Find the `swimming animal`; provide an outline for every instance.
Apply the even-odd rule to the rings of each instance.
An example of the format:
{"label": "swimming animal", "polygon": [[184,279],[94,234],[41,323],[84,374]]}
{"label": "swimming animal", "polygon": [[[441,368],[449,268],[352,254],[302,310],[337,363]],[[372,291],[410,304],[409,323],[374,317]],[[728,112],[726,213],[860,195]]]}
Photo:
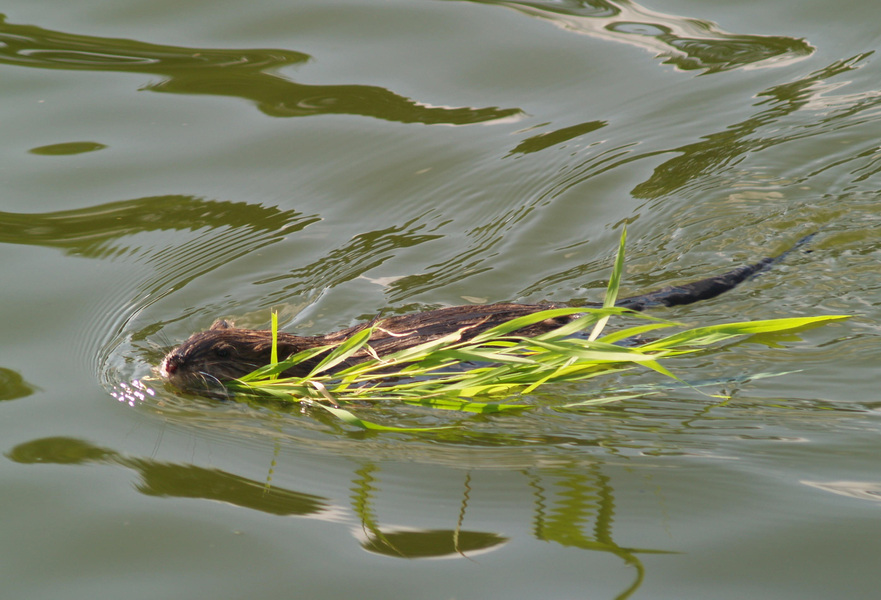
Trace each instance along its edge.
{"label": "swimming animal", "polygon": [[[280,332],[277,336],[277,349],[280,360],[309,348],[339,343],[368,326],[375,326],[368,345],[381,357],[464,329],[461,340],[466,341],[479,333],[512,319],[548,309],[570,307],[566,304],[550,303],[533,304],[495,303],[486,305],[464,305],[377,319],[325,335],[303,336]],[[271,362],[272,331],[237,328],[225,320],[217,320],[208,330],[194,334],[165,356],[159,368],[160,375],[176,387],[191,391],[208,391],[222,387],[222,383],[245,375]],[[660,306],[671,307],[713,298],[733,288],[782,259],[788,253],[808,240],[813,234],[802,239],[789,250],[775,257],[769,257],[713,277],[618,300],[616,306],[638,311]],[[578,316],[574,315],[545,320],[517,331],[519,336],[533,336],[558,328]],[[312,359],[283,372],[280,376],[302,376],[307,374],[319,359]],[[371,356],[362,350],[335,368],[341,369]],[[586,308],[596,308],[600,304],[586,304]]]}

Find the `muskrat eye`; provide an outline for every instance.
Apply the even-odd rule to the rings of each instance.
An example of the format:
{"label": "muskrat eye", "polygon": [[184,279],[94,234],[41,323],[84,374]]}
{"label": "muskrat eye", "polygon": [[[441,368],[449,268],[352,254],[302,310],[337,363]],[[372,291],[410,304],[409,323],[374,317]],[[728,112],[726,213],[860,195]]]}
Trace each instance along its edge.
{"label": "muskrat eye", "polygon": [[220,346],[214,349],[215,355],[219,358],[227,358],[231,355],[232,349],[228,346]]}

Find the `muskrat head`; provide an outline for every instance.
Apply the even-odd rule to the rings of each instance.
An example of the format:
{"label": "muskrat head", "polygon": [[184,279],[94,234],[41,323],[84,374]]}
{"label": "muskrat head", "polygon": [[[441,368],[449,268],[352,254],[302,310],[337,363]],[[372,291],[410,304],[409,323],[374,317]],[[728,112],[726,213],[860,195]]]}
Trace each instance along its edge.
{"label": "muskrat head", "polygon": [[[177,387],[197,391],[209,391],[222,389],[222,383],[245,375],[271,362],[271,332],[236,328],[226,321],[218,320],[206,331],[194,334],[166,355],[160,365],[159,370],[161,376]],[[287,345],[279,344],[279,354],[282,359],[297,350]]]}

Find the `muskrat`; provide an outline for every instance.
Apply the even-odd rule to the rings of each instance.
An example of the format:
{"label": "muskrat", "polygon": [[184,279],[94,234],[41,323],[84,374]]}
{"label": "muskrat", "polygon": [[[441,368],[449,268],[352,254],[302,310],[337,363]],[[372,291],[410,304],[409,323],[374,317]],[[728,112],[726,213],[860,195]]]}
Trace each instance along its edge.
{"label": "muskrat", "polygon": [[[455,306],[399,316],[377,319],[325,335],[301,336],[280,332],[276,335],[279,360],[306,349],[341,342],[367,326],[376,326],[369,342],[372,349],[379,357],[464,329],[461,340],[465,341],[490,328],[518,317],[549,309],[570,307],[566,304],[549,303],[535,304],[495,303],[496,304]],[[177,387],[188,390],[208,392],[222,383],[245,375],[271,362],[271,331],[236,328],[226,321],[218,320],[207,330],[193,335],[165,356],[159,368],[160,375]],[[715,297],[729,290],[783,258],[791,249],[780,255],[742,266],[721,275],[618,300],[616,306],[638,311],[651,307],[684,305]],[[517,331],[519,336],[535,336],[562,326],[579,315],[546,320]],[[315,364],[314,360],[296,366],[284,372],[281,376],[305,376]],[[336,367],[340,369],[366,359],[369,355],[362,351]],[[579,307],[596,308],[600,304],[588,303]],[[793,248],[803,244],[811,235],[798,242]]]}

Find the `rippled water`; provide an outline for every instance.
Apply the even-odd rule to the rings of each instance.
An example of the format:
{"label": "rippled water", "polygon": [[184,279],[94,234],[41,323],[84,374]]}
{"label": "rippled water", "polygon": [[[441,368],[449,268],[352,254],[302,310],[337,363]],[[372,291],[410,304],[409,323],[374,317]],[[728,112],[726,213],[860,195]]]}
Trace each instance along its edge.
{"label": "rippled water", "polygon": [[[451,1],[191,3],[89,2],[8,3],[0,31],[3,202],[0,206],[3,293],[0,362],[3,589],[10,598],[303,597],[710,598],[874,597],[877,586],[879,403],[875,384],[878,360],[881,95],[875,6],[870,3],[638,3],[597,0],[542,2]],[[529,398],[538,408],[525,414],[477,416],[384,406],[370,417],[389,424],[456,425],[430,434],[359,432],[308,408],[220,402],[178,395],[150,377],[164,350],[220,317],[261,328],[276,307],[287,330],[319,334],[377,315],[472,302],[600,299],[623,224],[628,226],[627,294],[708,276],[783,250],[808,232],[819,231],[808,249],[717,300],[658,313],[691,324],[815,314],[854,314],[854,319],[792,336],[730,344],[667,365],[698,389],[678,388],[593,410],[561,411],[558,406],[620,387],[637,391],[662,382],[652,372],[551,389]]]}

